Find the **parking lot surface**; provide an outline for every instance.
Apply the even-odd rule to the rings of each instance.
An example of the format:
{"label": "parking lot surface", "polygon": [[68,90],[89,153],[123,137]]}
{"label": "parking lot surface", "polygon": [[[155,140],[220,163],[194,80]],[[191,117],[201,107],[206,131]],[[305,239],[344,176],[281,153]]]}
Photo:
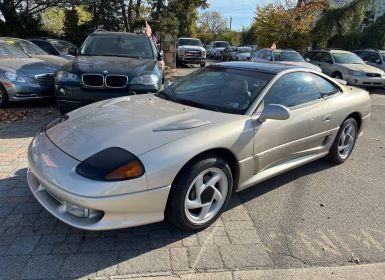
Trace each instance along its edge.
{"label": "parking lot surface", "polygon": [[[343,165],[336,166],[320,160],[281,175],[234,195],[227,210],[215,224],[206,230],[194,234],[182,232],[166,222],[136,228],[99,232],[88,232],[72,228],[55,219],[36,202],[28,188],[26,179],[27,161],[26,153],[33,136],[58,115],[51,102],[42,102],[13,105],[13,111],[21,106],[32,113],[28,118],[14,123],[0,123],[0,279],[44,279],[103,278],[165,275],[186,273],[281,268],[299,268],[311,266],[335,266],[385,262],[385,206],[384,202],[385,192],[385,91],[375,89],[372,93],[372,117],[368,128],[359,140],[351,158]],[[185,68],[177,71],[181,76],[197,68]]]}

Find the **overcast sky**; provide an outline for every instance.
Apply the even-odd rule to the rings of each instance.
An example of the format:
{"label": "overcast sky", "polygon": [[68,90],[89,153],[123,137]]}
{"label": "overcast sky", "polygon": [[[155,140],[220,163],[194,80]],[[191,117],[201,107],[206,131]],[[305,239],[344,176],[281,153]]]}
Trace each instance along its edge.
{"label": "overcast sky", "polygon": [[250,26],[254,17],[257,4],[264,5],[270,1],[268,0],[209,0],[210,8],[207,10],[212,11],[216,11],[221,13],[224,17],[228,18],[232,17],[232,30],[240,30],[243,24],[245,26]]}

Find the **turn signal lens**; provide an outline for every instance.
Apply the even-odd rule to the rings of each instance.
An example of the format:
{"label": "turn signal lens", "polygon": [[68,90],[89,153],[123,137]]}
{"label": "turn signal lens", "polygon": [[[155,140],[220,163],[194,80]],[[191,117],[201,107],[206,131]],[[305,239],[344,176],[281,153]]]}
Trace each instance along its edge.
{"label": "turn signal lens", "polygon": [[144,171],[142,166],[140,162],[136,160],[133,161],[113,171],[106,176],[107,181],[108,180],[122,180],[131,178],[135,178],[140,176],[143,175]]}

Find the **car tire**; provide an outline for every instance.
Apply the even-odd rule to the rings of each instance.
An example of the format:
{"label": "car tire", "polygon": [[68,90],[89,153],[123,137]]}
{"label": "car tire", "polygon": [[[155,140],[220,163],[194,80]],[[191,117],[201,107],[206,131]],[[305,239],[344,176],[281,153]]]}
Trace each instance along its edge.
{"label": "car tire", "polygon": [[[185,231],[194,231],[206,228],[217,220],[228,204],[233,188],[233,178],[231,170],[228,164],[221,158],[213,154],[208,154],[196,160],[184,167],[173,183],[170,192],[166,210],[166,218],[170,221],[177,227]],[[201,193],[197,195],[200,189]],[[211,182],[207,187],[206,185]]]}
{"label": "car tire", "polygon": [[64,106],[62,105],[64,104],[60,103],[59,99],[57,102],[57,108],[61,116],[62,115],[63,115],[69,112],[71,111],[69,109]]}
{"label": "car tire", "polygon": [[358,126],[356,120],[353,118],[348,118],[343,122],[335,139],[329,153],[326,158],[330,161],[337,164],[341,164],[345,162],[350,156],[354,148],[357,139],[358,133]]}
{"label": "car tire", "polygon": [[0,85],[0,108],[3,109],[8,107],[9,105],[9,100],[8,95],[5,89]]}
{"label": "car tire", "polygon": [[200,67],[205,67],[206,65],[206,63],[204,62],[202,63],[200,63]]}
{"label": "car tire", "polygon": [[343,77],[341,73],[340,72],[337,72],[333,73],[332,77],[338,79],[343,80]]}

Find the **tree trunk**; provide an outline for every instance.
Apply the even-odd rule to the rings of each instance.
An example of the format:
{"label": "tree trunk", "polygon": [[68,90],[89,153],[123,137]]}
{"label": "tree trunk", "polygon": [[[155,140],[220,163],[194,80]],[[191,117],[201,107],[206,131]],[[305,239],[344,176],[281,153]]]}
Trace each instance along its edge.
{"label": "tree trunk", "polygon": [[126,1],[122,0],[120,2],[121,7],[121,11],[123,19],[125,30],[126,31],[128,32],[129,30],[129,26],[127,16],[125,2]]}

